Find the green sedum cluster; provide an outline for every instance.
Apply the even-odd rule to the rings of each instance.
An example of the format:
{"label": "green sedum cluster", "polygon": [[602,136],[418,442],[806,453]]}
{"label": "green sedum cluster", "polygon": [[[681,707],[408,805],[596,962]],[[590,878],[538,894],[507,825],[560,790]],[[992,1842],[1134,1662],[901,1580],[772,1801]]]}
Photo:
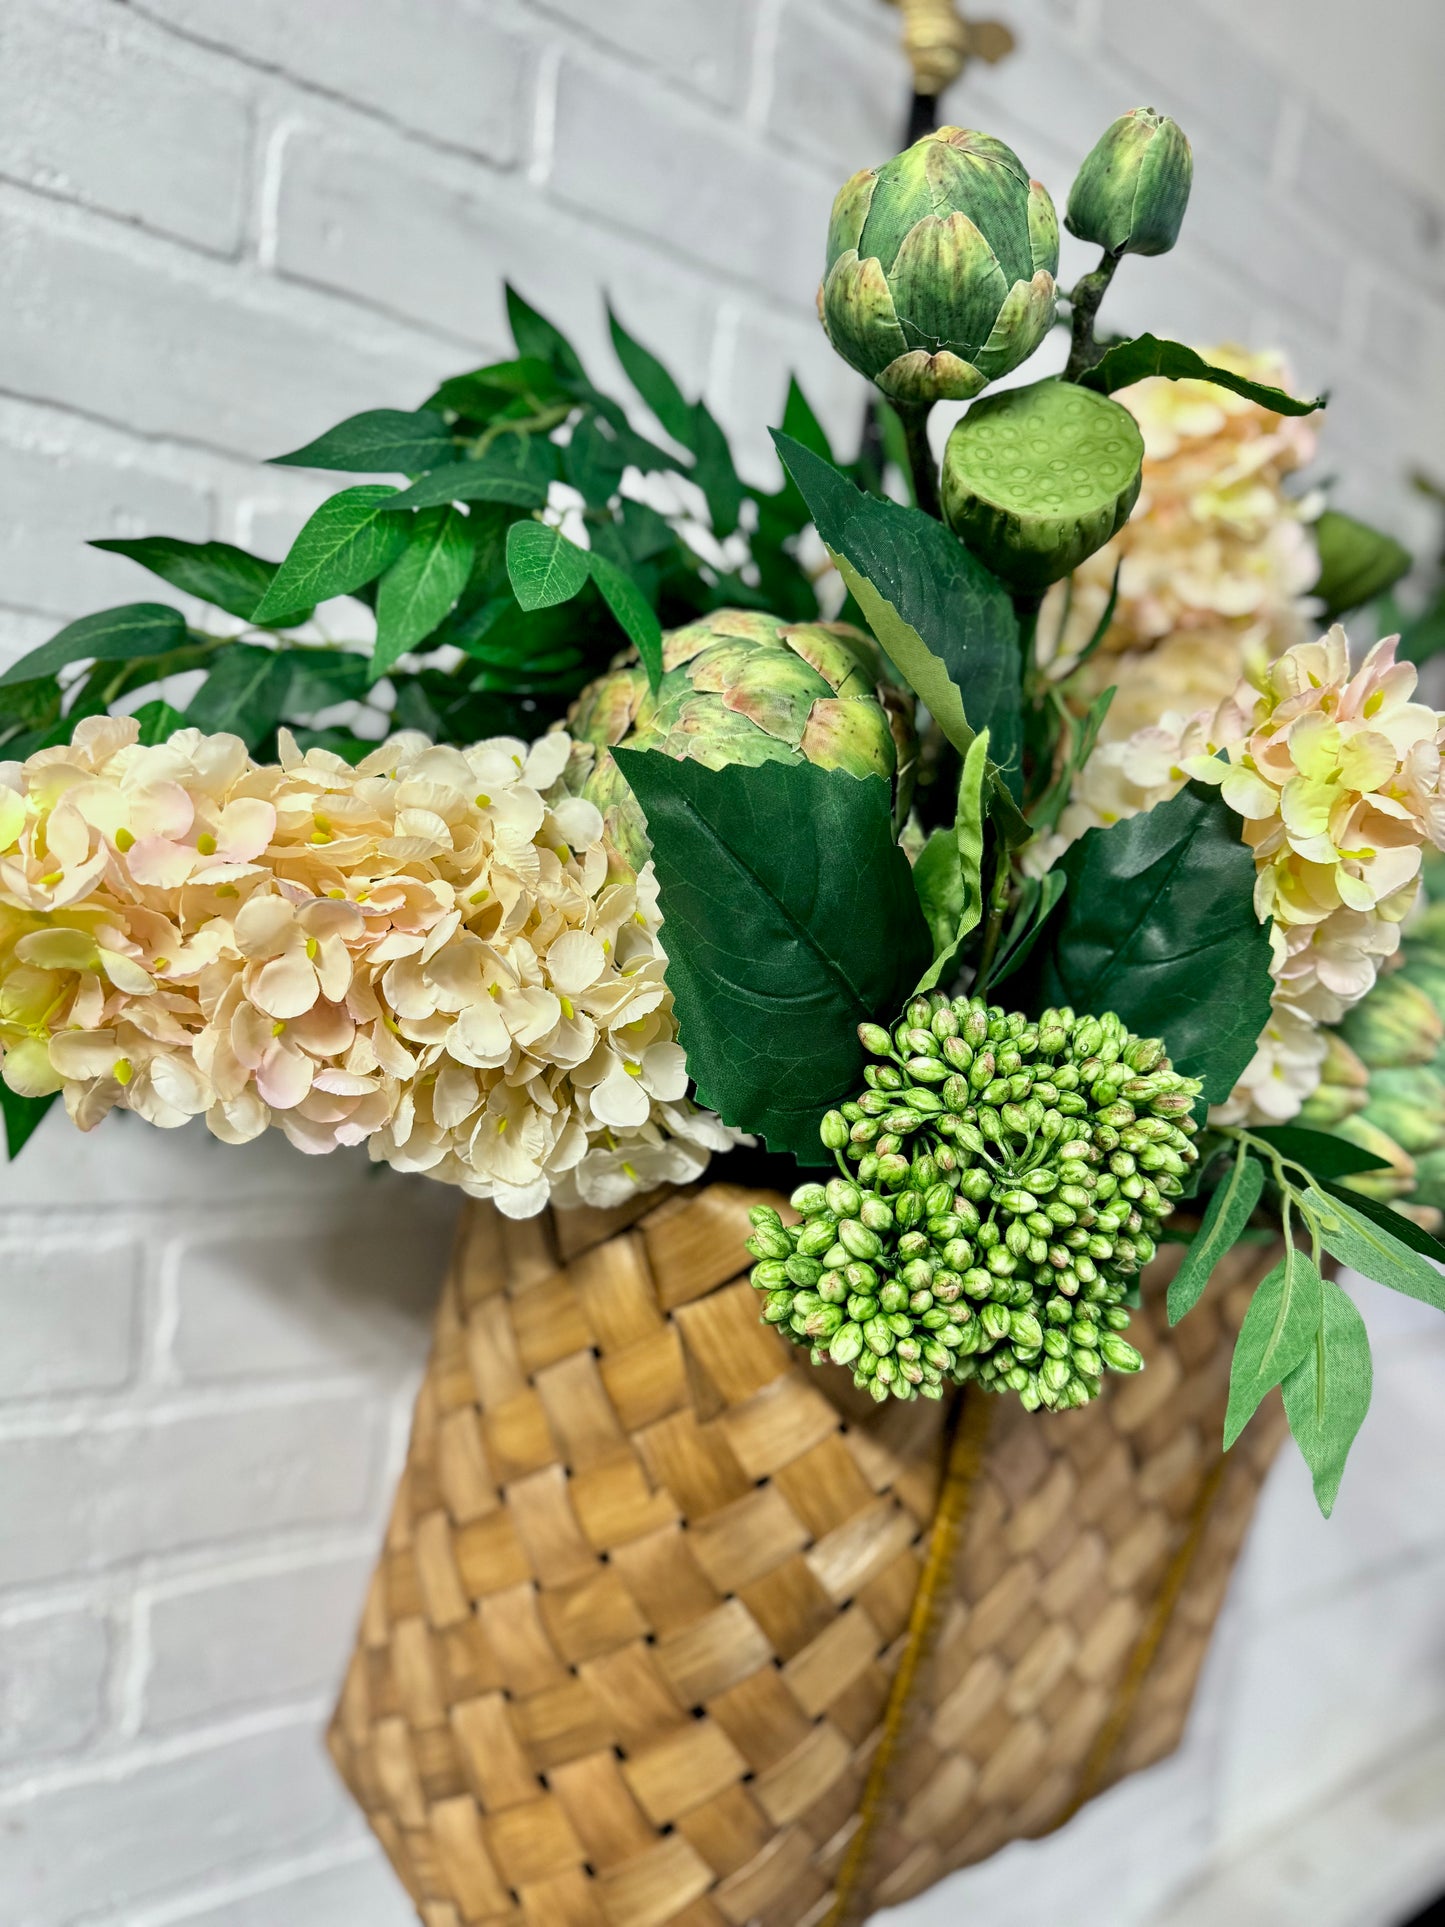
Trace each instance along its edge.
{"label": "green sedum cluster", "polygon": [[859,1098],[826,1115],[820,1133],[843,1173],[829,1182],[803,1184],[792,1196],[802,1222],[789,1227],[770,1206],[752,1211],[753,1285],[766,1296],[763,1316],[823,1360],[847,1366],[874,1397],[941,1397],[945,1384],[975,1380],[990,1392],[1014,1391],[1028,1410],[1082,1406],[1098,1391],[1104,1369],[1135,1371],[1143,1359],[1122,1335],[1130,1319],[1124,1303],[1134,1277],[1154,1255],[1158,1231],[1197,1156],[1191,1112],[1200,1083],[1173,1070],[1160,1041],[1133,1036],[1118,1017],[1048,1009],[1035,1021],[974,999],[935,995],[915,998],[893,1031],[865,1024],[859,1034],[872,1057]]}

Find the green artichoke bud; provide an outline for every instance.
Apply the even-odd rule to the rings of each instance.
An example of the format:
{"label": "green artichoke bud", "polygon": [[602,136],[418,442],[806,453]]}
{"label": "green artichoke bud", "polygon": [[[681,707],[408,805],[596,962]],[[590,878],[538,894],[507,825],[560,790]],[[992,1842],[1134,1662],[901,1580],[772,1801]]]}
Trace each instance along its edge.
{"label": "green artichoke bud", "polygon": [[1126,254],[1157,255],[1171,250],[1177,240],[1191,190],[1193,169],[1191,145],[1176,121],[1149,108],[1138,108],[1114,121],[1084,161],[1071,189],[1064,223],[1071,233],[1117,257]]}
{"label": "green artichoke bud", "polygon": [[1335,1129],[1344,1118],[1364,1108],[1369,1096],[1370,1070],[1336,1031],[1326,1033],[1326,1054],[1320,1084],[1302,1106],[1299,1117],[1301,1123],[1312,1128],[1327,1131]]}
{"label": "green artichoke bud", "polygon": [[621,745],[697,760],[709,768],[805,760],[819,767],[899,780],[899,807],[907,808],[916,751],[910,698],[887,677],[878,647],[870,638],[845,624],[789,623],[762,612],[723,609],[663,637],[663,675],[655,697],[634,649],[623,653],[610,671],[581,691],[564,726],[577,745],[567,775],[568,786],[594,802],[602,813],[615,867],[622,874],[639,871],[649,854],[644,817],[609,751]]}
{"label": "green artichoke bud", "polygon": [[898,404],[918,406],[944,399],[966,400],[1034,353],[1054,321],[1059,236],[1056,213],[1047,192],[1003,142],[975,131],[944,126],[882,166],[857,173],[839,190],[830,219],[824,279],[818,297],[820,318],[836,352]]}
{"label": "green artichoke bud", "polygon": [[989,569],[1016,590],[1037,594],[1072,571],[1125,524],[1139,493],[1144,447],[1137,423],[1122,405],[1091,390],[1052,378],[979,401],[955,426],[946,444],[941,487],[943,514],[955,532]]}
{"label": "green artichoke bud", "polygon": [[[1425,1153],[1445,1146],[1445,1080],[1436,1064],[1383,1068],[1371,1075],[1368,1102],[1358,1121],[1383,1132],[1407,1154]],[[1354,1136],[1341,1125],[1339,1135]]]}
{"label": "green artichoke bud", "polygon": [[1366,998],[1345,1014],[1339,1033],[1371,1069],[1431,1062],[1445,1037],[1445,1023],[1427,993],[1398,972],[1379,980]]}

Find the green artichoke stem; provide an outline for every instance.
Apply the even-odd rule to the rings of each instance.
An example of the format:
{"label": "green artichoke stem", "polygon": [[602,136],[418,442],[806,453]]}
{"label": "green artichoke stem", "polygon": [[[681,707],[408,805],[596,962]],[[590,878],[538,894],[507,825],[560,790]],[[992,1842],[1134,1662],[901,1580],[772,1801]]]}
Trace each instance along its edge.
{"label": "green artichoke stem", "polygon": [[913,491],[917,507],[936,519],[942,520],[937,464],[930,445],[927,425],[932,406],[932,402],[912,405],[894,401],[893,405],[903,425]]}
{"label": "green artichoke stem", "polygon": [[1101,303],[1122,257],[1105,251],[1097,267],[1079,279],[1070,294],[1071,325],[1071,350],[1063,375],[1065,381],[1078,382],[1102,359],[1103,351],[1094,339],[1094,324]]}

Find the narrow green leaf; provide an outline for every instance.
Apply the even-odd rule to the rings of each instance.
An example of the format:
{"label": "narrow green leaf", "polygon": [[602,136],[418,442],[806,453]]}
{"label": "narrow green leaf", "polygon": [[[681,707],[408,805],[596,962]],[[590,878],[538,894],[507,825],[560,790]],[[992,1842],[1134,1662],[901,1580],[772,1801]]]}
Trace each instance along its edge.
{"label": "narrow green leaf", "polygon": [[1316,1179],[1327,1180],[1387,1167],[1385,1160],[1334,1134],[1297,1125],[1250,1126],[1251,1134],[1272,1146],[1283,1157],[1305,1167]]}
{"label": "narrow green leaf", "polygon": [[1091,636],[1079,656],[1075,667],[1080,668],[1089,661],[1102,645],[1113,623],[1119,598],[1122,560],[1115,566],[1109,597]]}
{"label": "narrow green leaf", "polygon": [[1192,782],[1175,797],[1147,812],[1086,833],[1059,862],[1070,886],[1039,976],[1039,1001],[1096,1013],[1113,1010],[1137,1035],[1163,1037],[1176,1067],[1202,1080],[1205,1103],[1225,1099],[1252,1056],[1271,1007],[1270,933],[1254,914],[1254,855],[1240,839],[1238,819],[1214,789]]}
{"label": "narrow green leaf", "polygon": [[1313,1343],[1282,1385],[1284,1408],[1293,1435],[1311,1472],[1316,1500],[1325,1518],[1331,1514],[1349,1450],[1368,1411],[1372,1392],[1372,1364],[1367,1333],[1358,1309],[1339,1285],[1328,1278],[1322,1282],[1322,1317]]}
{"label": "narrow green leaf", "polygon": [[663,631],[656,612],[631,574],[593,549],[587,558],[591,576],[617,621],[636,648],[648,676],[650,686],[655,693],[661,678],[663,665]]}
{"label": "narrow green leaf", "polygon": [[511,285],[507,284],[505,292],[508,317],[519,356],[542,361],[568,380],[586,384],[585,371],[575,351],[559,330],[528,303]]}
{"label": "narrow green leaf", "polygon": [[563,467],[566,481],[580,493],[589,509],[605,508],[616,493],[626,465],[626,458],[614,435],[605,429],[598,416],[589,413],[578,422],[563,453]]}
{"label": "narrow green leaf", "polygon": [[1320,558],[1320,573],[1310,592],[1322,602],[1321,620],[1328,625],[1384,595],[1413,567],[1413,556],[1393,537],[1335,509],[1325,509],[1310,527]]}
{"label": "narrow green leaf", "polygon": [[1305,1193],[1305,1201],[1318,1220],[1321,1242],[1340,1262],[1377,1283],[1445,1311],[1445,1279],[1421,1254],[1410,1248],[1397,1231],[1363,1214],[1357,1200],[1348,1203],[1338,1194],[1327,1195],[1311,1186]]}
{"label": "narrow green leaf", "polygon": [[231,643],[218,653],[213,669],[193,697],[185,713],[185,724],[211,732],[234,733],[252,747],[283,720],[292,667],[284,654],[249,644]]}
{"label": "narrow green leaf", "polygon": [[519,605],[528,612],[567,602],[579,593],[589,578],[589,555],[562,535],[560,529],[535,521],[519,521],[508,530],[506,553],[508,574]]}
{"label": "narrow green leaf", "polygon": [[613,347],[629,380],[668,435],[689,450],[695,450],[697,443],[697,426],[693,411],[674,379],[655,356],[628,333],[609,306],[608,317]]}
{"label": "narrow green leaf", "polygon": [[376,599],[377,632],[371,667],[372,681],[385,674],[399,657],[422,642],[454,607],[469,576],[474,551],[465,513],[451,505],[418,512],[404,549],[381,578]]}
{"label": "narrow green leaf", "polygon": [[795,376],[790,376],[781,429],[782,434],[822,460],[836,466],[834,454],[827,434]]}
{"label": "narrow green leaf", "polygon": [[273,465],[290,465],[351,472],[415,474],[455,460],[459,452],[450,427],[442,416],[430,410],[402,411],[382,408],[363,411],[343,421],[299,449],[270,459]]}
{"label": "narrow green leaf", "polygon": [[1147,377],[1162,376],[1171,380],[1192,379],[1206,381],[1242,396],[1284,417],[1307,415],[1325,407],[1325,397],[1302,401],[1275,387],[1255,382],[1226,369],[1210,364],[1194,350],[1182,344],[1146,333],[1108,348],[1101,359],[1082,379],[1082,384],[1108,395]]}
{"label": "narrow green leaf", "polygon": [[1041,879],[1030,879],[1037,887],[1037,894],[1030,890],[1021,901],[1013,923],[989,977],[988,989],[994,991],[1027,961],[1043,932],[1056,905],[1067,888],[1066,878],[1056,869],[1049,872]]}
{"label": "narrow green leaf", "polygon": [[21,1097],[0,1080],[0,1115],[3,1119],[8,1158],[12,1162],[16,1159],[57,1097],[58,1092],[39,1098]]}
{"label": "narrow green leaf", "polygon": [[819,1159],[817,1128],[824,1109],[849,1094],[861,1077],[864,1055],[855,1031],[859,1021],[893,1018],[928,959],[928,935],[903,854],[894,839],[888,784],[814,766],[775,762],[713,770],[654,751],[619,750],[616,757],[645,814],[660,886],[671,988],[689,1069],[703,1100],[725,1118],[812,1163]]}
{"label": "narrow green leaf", "polygon": [[1331,1196],[1348,1205],[1357,1213],[1388,1232],[1404,1245],[1438,1264],[1445,1264],[1445,1244],[1404,1213],[1385,1203],[1332,1182],[1325,1182],[1321,1188]]}
{"label": "narrow green leaf", "polygon": [[921,880],[918,873],[939,832],[931,839],[914,870],[914,884],[933,939],[934,959],[920,979],[914,995],[932,990],[955,960],[962,943],[980,921],[983,903],[982,874],[986,814],[985,787],[988,771],[988,730],[979,731],[963,760],[953,831],[947,832],[943,858],[935,857]]}
{"label": "narrow green leaf", "polygon": [[187,633],[183,617],[174,607],[152,603],[137,603],[106,610],[76,620],[8,668],[0,678],[0,687],[51,676],[71,664],[83,660],[122,661],[162,654],[183,644]]}
{"label": "narrow green leaf", "polygon": [[1256,1288],[1237,1338],[1231,1364],[1230,1388],[1224,1428],[1224,1448],[1230,1449],[1265,1395],[1277,1385],[1300,1363],[1315,1339],[1322,1317],[1321,1276],[1310,1257],[1291,1244],[1283,1257]]}
{"label": "narrow green leaf", "polygon": [[509,433],[494,443],[485,456],[475,461],[460,462],[425,476],[396,495],[389,506],[395,511],[439,506],[451,502],[490,502],[535,509],[545,506],[549,485],[558,478],[557,450],[544,437]]}
{"label": "narrow green leaf", "polygon": [[363,484],[339,492],[319,507],[301,529],[251,619],[262,622],[302,607],[359,589],[377,578],[405,547],[409,530],[407,518],[392,512],[398,493],[386,484]]}
{"label": "narrow green leaf", "polygon": [[1197,1303],[1218,1263],[1240,1237],[1261,1195],[1264,1174],[1261,1166],[1241,1144],[1227,1178],[1216,1187],[1208,1202],[1199,1231],[1169,1286],[1167,1304],[1169,1325],[1176,1325]]}
{"label": "narrow green leaf", "polygon": [[[269,587],[279,566],[225,542],[193,543],[165,536],[130,539],[100,539],[91,541],[88,546],[129,557],[179,590],[247,620]],[[310,618],[311,609],[297,609],[275,626],[293,626]]]}
{"label": "narrow green leaf", "polygon": [[700,399],[693,408],[694,438],[690,445],[695,451],[695,463],[689,474],[705,496],[714,535],[722,540],[737,530],[745,490],[736,470],[726,437],[704,403]]}

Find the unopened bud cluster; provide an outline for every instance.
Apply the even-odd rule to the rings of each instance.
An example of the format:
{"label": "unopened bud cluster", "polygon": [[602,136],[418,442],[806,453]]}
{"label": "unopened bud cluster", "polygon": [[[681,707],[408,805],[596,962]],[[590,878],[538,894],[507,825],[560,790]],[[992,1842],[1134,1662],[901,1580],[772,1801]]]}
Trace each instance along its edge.
{"label": "unopened bud cluster", "polygon": [[823,1359],[847,1366],[874,1397],[941,1397],[945,1383],[974,1379],[989,1391],[1014,1391],[1027,1409],[1081,1407],[1098,1391],[1104,1369],[1137,1371],[1143,1359],[1125,1337],[1129,1283],[1154,1254],[1159,1229],[1197,1156],[1191,1112],[1200,1084],[1172,1069],[1160,1041],[1135,1037],[1113,1013],[1094,1018],[1052,1008],[1034,1020],[970,998],[915,998],[892,1032],[873,1024],[859,1030],[872,1057],[859,1098],[826,1115],[820,1133],[843,1173],[827,1183],[805,1183],[792,1196],[802,1221],[790,1227],[768,1206],[753,1210],[753,1284],[765,1297],[763,1317]]}

